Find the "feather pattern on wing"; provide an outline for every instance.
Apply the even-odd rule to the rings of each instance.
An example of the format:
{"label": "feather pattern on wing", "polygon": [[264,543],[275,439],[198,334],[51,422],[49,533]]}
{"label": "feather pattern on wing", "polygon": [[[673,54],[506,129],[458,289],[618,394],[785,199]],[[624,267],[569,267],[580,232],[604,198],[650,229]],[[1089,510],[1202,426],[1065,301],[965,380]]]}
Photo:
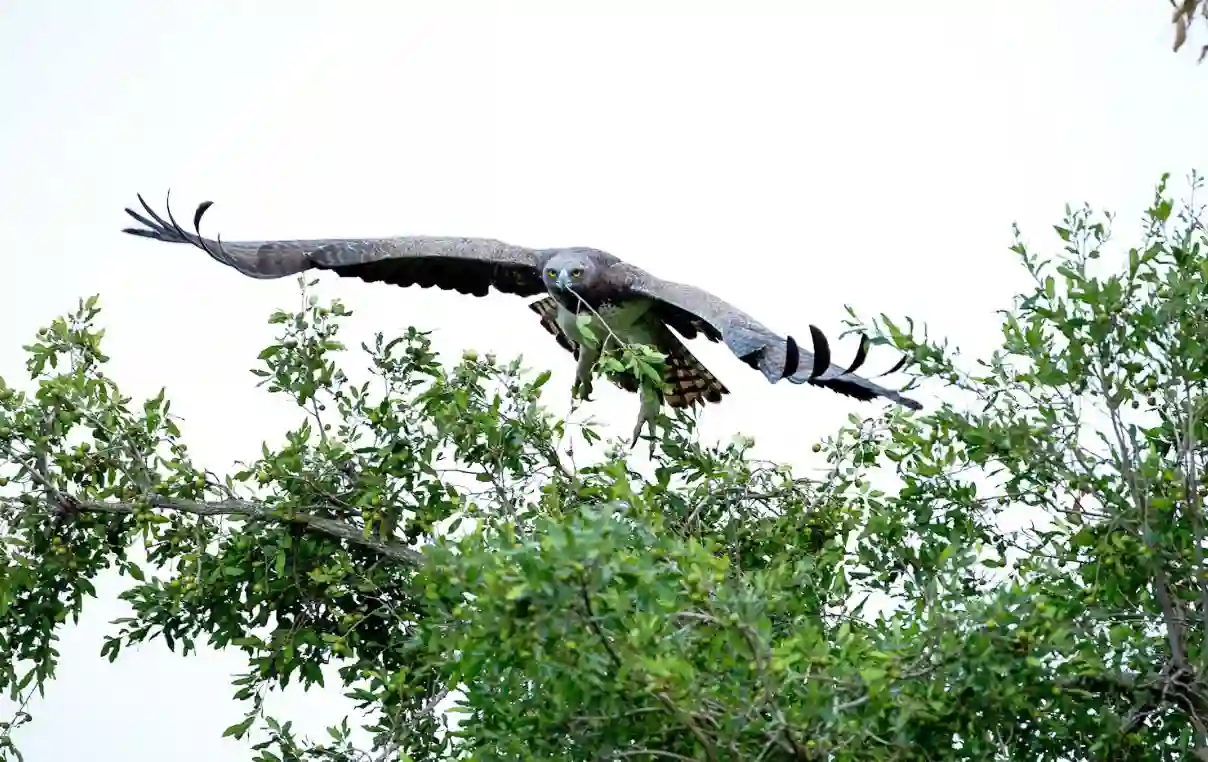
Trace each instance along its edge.
{"label": "feather pattern on wing", "polygon": [[779,336],[750,315],[707,291],[693,286],[661,279],[634,265],[623,263],[610,267],[609,279],[630,294],[644,296],[657,302],[655,309],[666,322],[689,337],[693,336],[681,326],[697,329],[713,341],[721,340],[739,358],[762,373],[772,384],[784,378],[795,384],[808,383],[865,401],[883,397],[912,409],[921,409],[920,403],[852,372],[863,362],[867,347],[865,338],[854,364],[846,369],[831,362],[825,335],[814,326],[810,326],[815,352],[804,350],[793,336]]}
{"label": "feather pattern on wing", "polygon": [[436,287],[484,297],[492,286],[501,292],[528,297],[546,291],[541,278],[541,252],[486,238],[408,236],[377,238],[343,238],[299,240],[225,241],[200,236],[199,222],[212,203],[201,203],[194,216],[195,233],[186,232],[169,213],[165,221],[139,196],[145,215],[128,208],[126,212],[144,227],[123,229],[125,233],[167,242],[192,244],[216,260],[252,278],[271,279],[292,276],[310,269],[332,270],[339,275],[401,286]]}
{"label": "feather pattern on wing", "polygon": [[[664,364],[664,382],[669,388],[663,395],[663,400],[672,408],[692,407],[697,404],[720,403],[723,395],[731,393],[690,351],[670,330],[666,330],[657,349],[667,355]],[[563,334],[557,323],[558,301],[551,296],[530,303],[530,308],[539,315],[541,325],[554,336],[560,346],[578,357],[578,347]],[[638,379],[631,374],[627,373],[610,377],[611,381],[624,390],[636,393],[639,389]]]}

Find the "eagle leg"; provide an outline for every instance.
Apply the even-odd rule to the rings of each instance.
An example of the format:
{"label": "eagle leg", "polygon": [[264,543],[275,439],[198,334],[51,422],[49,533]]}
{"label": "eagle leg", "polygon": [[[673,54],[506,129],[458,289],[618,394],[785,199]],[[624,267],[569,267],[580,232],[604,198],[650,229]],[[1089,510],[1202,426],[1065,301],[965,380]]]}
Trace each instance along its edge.
{"label": "eagle leg", "polygon": [[661,406],[661,398],[658,392],[644,383],[640,387],[641,399],[637,421],[632,436],[631,448],[635,447],[641,435],[643,426],[647,426],[651,441],[650,449],[652,458],[654,456],[655,442],[657,438],[657,426],[658,416]]}
{"label": "eagle leg", "polygon": [[591,401],[590,396],[593,390],[593,379],[594,367],[599,356],[599,352],[588,347],[580,345],[576,370],[571,392],[572,400],[577,397],[586,403]]}

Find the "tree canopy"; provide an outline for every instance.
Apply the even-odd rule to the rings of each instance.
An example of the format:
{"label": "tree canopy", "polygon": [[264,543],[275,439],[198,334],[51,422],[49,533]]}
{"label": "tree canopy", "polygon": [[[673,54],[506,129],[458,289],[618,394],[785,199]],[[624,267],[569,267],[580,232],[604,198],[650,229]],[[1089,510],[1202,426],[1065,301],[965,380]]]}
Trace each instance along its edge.
{"label": "tree canopy", "polygon": [[[726,760],[1173,760],[1208,754],[1208,567],[1204,565],[1208,450],[1208,256],[1194,174],[1184,201],[1176,203],[1162,179],[1133,246],[1112,242],[1113,215],[1070,207],[1043,254],[1016,232],[1012,250],[1035,284],[1003,312],[1001,345],[989,356],[968,356],[907,319],[852,317],[850,327],[908,354],[933,399],[926,410],[861,415],[814,447],[827,473],[809,478],[751,455],[751,441],[706,445],[686,415],[671,421],[649,462],[619,445],[578,454],[565,446],[570,425],[541,406],[545,374],[474,352],[444,362],[419,329],[347,350],[339,341],[346,308],[310,292],[306,308],[269,317],[280,333],[254,369],[267,393],[296,401],[299,424],[223,477],[192,457],[166,394],[136,403],[107,373],[96,296],[42,330],[26,348],[28,378],[0,384],[0,684],[23,709],[0,729],[0,759],[17,759],[30,696],[52,687],[58,659],[54,636],[93,599],[98,574],[123,574],[131,612],[98,647],[103,659],[131,658],[127,646],[158,638],[184,657],[202,643],[245,654],[247,671],[234,679],[230,737],[250,739],[252,760]],[[364,713],[327,729],[301,728],[264,712],[265,693],[289,684],[320,685],[329,671]],[[637,347],[614,362],[658,362]]]}

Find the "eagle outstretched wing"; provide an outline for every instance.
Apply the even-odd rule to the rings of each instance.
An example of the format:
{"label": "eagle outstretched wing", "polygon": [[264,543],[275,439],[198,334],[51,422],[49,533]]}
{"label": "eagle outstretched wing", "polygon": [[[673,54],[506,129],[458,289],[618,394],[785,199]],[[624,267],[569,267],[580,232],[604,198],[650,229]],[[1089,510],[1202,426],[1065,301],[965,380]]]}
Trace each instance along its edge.
{"label": "eagle outstretched wing", "polygon": [[310,269],[330,270],[342,276],[402,286],[434,287],[484,297],[492,286],[502,293],[530,296],[545,292],[540,270],[541,258],[537,250],[511,245],[494,239],[478,238],[409,236],[379,238],[243,241],[229,242],[200,236],[200,220],[213,202],[202,202],[193,216],[194,233],[183,230],[167,208],[165,221],[139,196],[145,215],[127,207],[125,211],[141,224],[142,228],[125,228],[123,232],[160,241],[191,244],[205,251],[214,259],[252,278],[273,279],[295,275]]}
{"label": "eagle outstretched wing", "polygon": [[[659,278],[636,266],[624,263],[613,267],[616,285],[630,294],[643,296],[656,302],[656,307],[666,322],[689,339],[700,333],[714,341],[722,341],[738,358],[763,373],[771,384],[783,379],[795,384],[808,383],[865,401],[883,397],[911,409],[921,409],[920,403],[853,373],[864,363],[870,342],[864,336],[852,366],[845,368],[831,363],[829,346],[825,336],[817,327],[809,325],[814,352],[804,350],[792,336],[780,336],[746,313],[711,293],[700,288]],[[904,357],[888,374],[900,369],[906,362]]]}
{"label": "eagle outstretched wing", "polygon": [[[546,293],[541,270],[551,250],[531,249],[485,238],[409,236],[375,238],[245,241],[226,242],[201,236],[200,221],[213,202],[202,202],[194,213],[192,233],[181,228],[168,209],[166,221],[139,196],[145,215],[127,207],[126,212],[144,227],[123,229],[127,233],[160,241],[191,244],[205,251],[210,257],[252,278],[272,279],[295,275],[311,269],[331,270],[341,276],[401,286],[435,287],[483,297],[491,289],[526,297]],[[855,361],[846,369],[832,363],[825,334],[810,324],[813,352],[802,349],[792,335],[781,337],[746,313],[703,289],[659,278],[646,271],[600,252],[593,254],[607,272],[602,285],[612,299],[642,297],[653,300],[658,317],[688,340],[700,334],[713,341],[722,341],[738,357],[773,383],[785,378],[795,384],[808,383],[865,401],[883,397],[914,410],[922,405],[853,372],[866,360],[869,343],[863,336]],[[718,400],[727,390],[709,374],[707,378],[694,367],[700,364],[683,348],[684,357],[669,351],[677,379],[667,379],[684,398]],[[905,364],[905,357],[887,375]]]}

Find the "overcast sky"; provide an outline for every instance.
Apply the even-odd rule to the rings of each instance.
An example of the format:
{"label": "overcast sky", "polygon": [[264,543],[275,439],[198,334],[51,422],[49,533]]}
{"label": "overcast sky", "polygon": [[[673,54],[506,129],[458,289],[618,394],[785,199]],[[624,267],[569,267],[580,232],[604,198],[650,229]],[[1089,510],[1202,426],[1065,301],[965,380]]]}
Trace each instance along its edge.
{"label": "overcast sky", "polygon": [[[582,245],[601,247],[662,275],[713,290],[782,332],[804,335],[810,322],[837,338],[846,303],[865,314],[910,315],[971,350],[987,350],[999,336],[996,314],[1024,282],[1007,248],[1015,219],[1035,243],[1050,245],[1064,203],[1085,201],[1119,211],[1119,234],[1130,236],[1161,172],[1208,168],[1208,69],[1171,52],[1168,4],[1156,0],[732,1],[379,2],[118,0],[103,3],[0,0],[0,244],[4,298],[0,302],[0,376],[20,377],[22,342],[81,297],[100,292],[113,374],[137,400],[166,385],[197,456],[219,472],[297,422],[295,412],[256,389],[248,368],[273,334],[264,321],[273,308],[295,305],[295,283],[248,280],[192,249],[136,240],[119,232],[138,191],[158,205],[169,187],[182,213],[204,198],[217,202],[206,223],[226,239],[408,234],[490,236],[529,246]],[[174,656],[158,643],[108,663],[97,658],[103,632],[123,608],[104,598],[63,634],[61,672],[19,740],[29,762],[84,758],[130,762],[246,760],[247,749],[219,733],[242,716],[228,679],[242,664],[234,655]],[[516,297],[472,298],[325,279],[322,294],[342,297],[356,312],[353,339],[374,330],[435,329],[438,348],[452,352],[472,347],[555,369],[550,403],[563,409],[572,363]],[[821,390],[768,384],[716,345],[692,347],[735,393],[703,417],[704,436],[754,435],[763,454],[807,466],[809,445],[864,407]],[[345,711],[336,691],[287,696],[276,705],[316,738]],[[627,433],[637,400],[600,386],[592,412]],[[871,369],[897,362],[884,350],[868,360]],[[835,349],[845,360],[856,347],[850,340]]]}

